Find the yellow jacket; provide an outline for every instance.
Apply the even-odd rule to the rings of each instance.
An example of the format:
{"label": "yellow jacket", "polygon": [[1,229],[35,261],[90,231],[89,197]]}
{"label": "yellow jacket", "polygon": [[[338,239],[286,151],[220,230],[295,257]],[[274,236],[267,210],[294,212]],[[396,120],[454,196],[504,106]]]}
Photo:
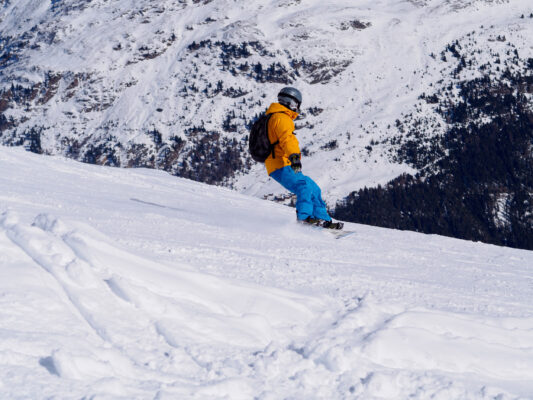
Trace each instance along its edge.
{"label": "yellow jacket", "polygon": [[275,145],[274,150],[275,158],[270,155],[265,161],[266,170],[269,175],[276,170],[282,168],[291,164],[288,158],[292,153],[300,154],[300,150],[298,141],[296,137],[293,133],[295,128],[294,121],[299,114],[278,103],[272,103],[266,112],[268,114],[273,114],[270,118],[268,125],[268,129],[269,139],[271,143],[276,143],[279,139],[279,143]]}

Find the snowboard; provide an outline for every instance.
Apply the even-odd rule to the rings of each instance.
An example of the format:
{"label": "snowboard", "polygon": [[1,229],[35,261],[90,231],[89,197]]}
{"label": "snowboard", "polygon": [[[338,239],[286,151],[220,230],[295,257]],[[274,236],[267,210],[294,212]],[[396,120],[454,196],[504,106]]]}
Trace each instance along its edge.
{"label": "snowboard", "polygon": [[324,228],[319,226],[311,225],[305,225],[312,229],[328,232],[333,235],[336,239],[341,239],[347,237],[357,232],[353,231],[341,229],[340,230]]}

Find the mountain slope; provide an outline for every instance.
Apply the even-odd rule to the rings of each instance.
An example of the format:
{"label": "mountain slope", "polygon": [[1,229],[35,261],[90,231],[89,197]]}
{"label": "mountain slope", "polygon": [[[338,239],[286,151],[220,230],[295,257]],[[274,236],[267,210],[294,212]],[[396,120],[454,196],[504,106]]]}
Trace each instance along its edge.
{"label": "mountain slope", "polygon": [[253,398],[470,399],[512,399],[533,397],[532,353],[533,305],[531,294],[533,253],[460,240],[349,224],[356,234],[343,240],[297,225],[291,208],[149,170],[126,170],[80,164],[65,159],[42,156],[0,147],[0,304],[0,397],[5,398],[232,398]]}
{"label": "mountain slope", "polygon": [[[455,237],[533,250],[533,150],[533,58],[523,59],[515,46],[501,34],[491,39],[495,44],[489,56],[473,51],[477,39],[473,32],[462,40],[453,42],[440,55],[454,73],[452,81],[442,82],[429,93],[421,96],[414,112],[395,122],[404,135],[386,139],[399,147],[397,158],[410,164],[418,170],[416,176],[405,175],[395,179],[384,186],[353,192],[336,210],[337,217],[355,222],[370,223],[374,225],[448,235]],[[436,136],[427,130],[428,123],[441,133]]]}
{"label": "mountain slope", "polygon": [[[449,79],[446,63],[432,55],[441,53],[450,43],[474,31],[477,43],[472,50],[488,56],[498,44],[490,39],[502,34],[526,57],[532,54],[528,39],[531,35],[530,2],[523,0],[508,2],[454,0],[444,1],[357,2],[337,0],[326,5],[318,1],[248,1],[246,9],[234,1],[135,1],[5,1],[1,3],[0,25],[1,143],[25,146],[33,151],[64,155],[87,162],[109,165],[154,167],[200,181],[230,185],[244,192],[260,196],[283,192],[265,177],[262,166],[250,164],[245,141],[247,124],[273,100],[278,90],[286,84],[298,86],[305,94],[304,113],[297,132],[306,156],[305,168],[324,186],[330,204],[361,187],[385,182],[413,168],[395,161],[385,140],[399,134],[394,121],[413,111],[418,97],[440,81]],[[439,134],[427,125],[427,135]]]}
{"label": "mountain slope", "polygon": [[[247,153],[247,127],[285,85],[296,85],[304,94],[303,112],[296,125],[304,159],[304,171],[319,183],[332,211],[344,219],[400,229],[409,229],[529,249],[533,248],[533,233],[530,220],[533,188],[528,174],[531,169],[529,127],[533,112],[533,50],[529,42],[533,34],[533,10],[529,1],[440,0],[384,2],[337,0],[324,4],[318,0],[283,2],[248,1],[246,6],[230,0],[198,1],[65,0],[59,1],[0,1],[0,145],[20,146],[37,153],[60,154],[89,163],[115,166],[157,168],[181,177],[234,188],[239,192],[290,203],[292,196],[266,175],[263,166],[252,162]],[[478,161],[461,149],[469,141],[484,141],[487,136],[506,145],[506,133],[517,129],[524,140],[514,141],[505,158],[498,154],[500,145],[474,148]],[[470,183],[479,164],[495,165],[494,175]],[[405,172],[420,181],[422,194],[402,186]],[[391,189],[373,200],[388,182],[408,201],[390,201],[395,195]],[[363,187],[375,188],[366,196]]]}

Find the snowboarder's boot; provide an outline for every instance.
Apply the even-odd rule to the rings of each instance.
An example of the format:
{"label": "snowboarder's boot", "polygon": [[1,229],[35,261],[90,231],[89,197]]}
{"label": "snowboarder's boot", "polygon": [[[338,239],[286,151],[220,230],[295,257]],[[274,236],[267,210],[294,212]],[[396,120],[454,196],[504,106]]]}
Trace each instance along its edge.
{"label": "snowboarder's boot", "polygon": [[344,225],[342,222],[324,221],[323,222],[321,226],[324,228],[331,229],[340,230],[342,229]]}
{"label": "snowboarder's boot", "polygon": [[304,220],[299,220],[299,222],[306,224],[328,229],[342,230],[344,224],[342,222],[338,222],[328,221],[320,219],[309,217],[308,217]]}
{"label": "snowboarder's boot", "polygon": [[321,220],[320,219],[312,218],[310,216],[303,220],[298,219],[298,223],[299,222],[303,224],[311,225],[319,227],[321,226],[320,224]]}

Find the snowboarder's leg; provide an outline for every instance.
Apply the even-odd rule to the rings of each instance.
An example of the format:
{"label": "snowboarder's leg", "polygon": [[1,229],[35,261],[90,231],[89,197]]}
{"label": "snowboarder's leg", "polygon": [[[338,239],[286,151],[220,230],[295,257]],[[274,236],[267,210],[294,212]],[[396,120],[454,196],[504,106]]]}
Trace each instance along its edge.
{"label": "snowboarder's leg", "polygon": [[321,194],[321,190],[319,186],[310,178],[306,177],[308,185],[311,190],[312,194],[313,212],[313,217],[319,219],[327,221],[331,221],[332,219],[327,212],[327,208],[326,204],[323,200]]}
{"label": "snowboarder's leg", "polygon": [[299,220],[304,220],[309,217],[313,217],[314,208],[313,203],[313,190],[307,177],[300,173],[295,173],[289,165],[273,172],[270,176],[288,190],[297,195],[297,199],[296,204],[297,216]]}

